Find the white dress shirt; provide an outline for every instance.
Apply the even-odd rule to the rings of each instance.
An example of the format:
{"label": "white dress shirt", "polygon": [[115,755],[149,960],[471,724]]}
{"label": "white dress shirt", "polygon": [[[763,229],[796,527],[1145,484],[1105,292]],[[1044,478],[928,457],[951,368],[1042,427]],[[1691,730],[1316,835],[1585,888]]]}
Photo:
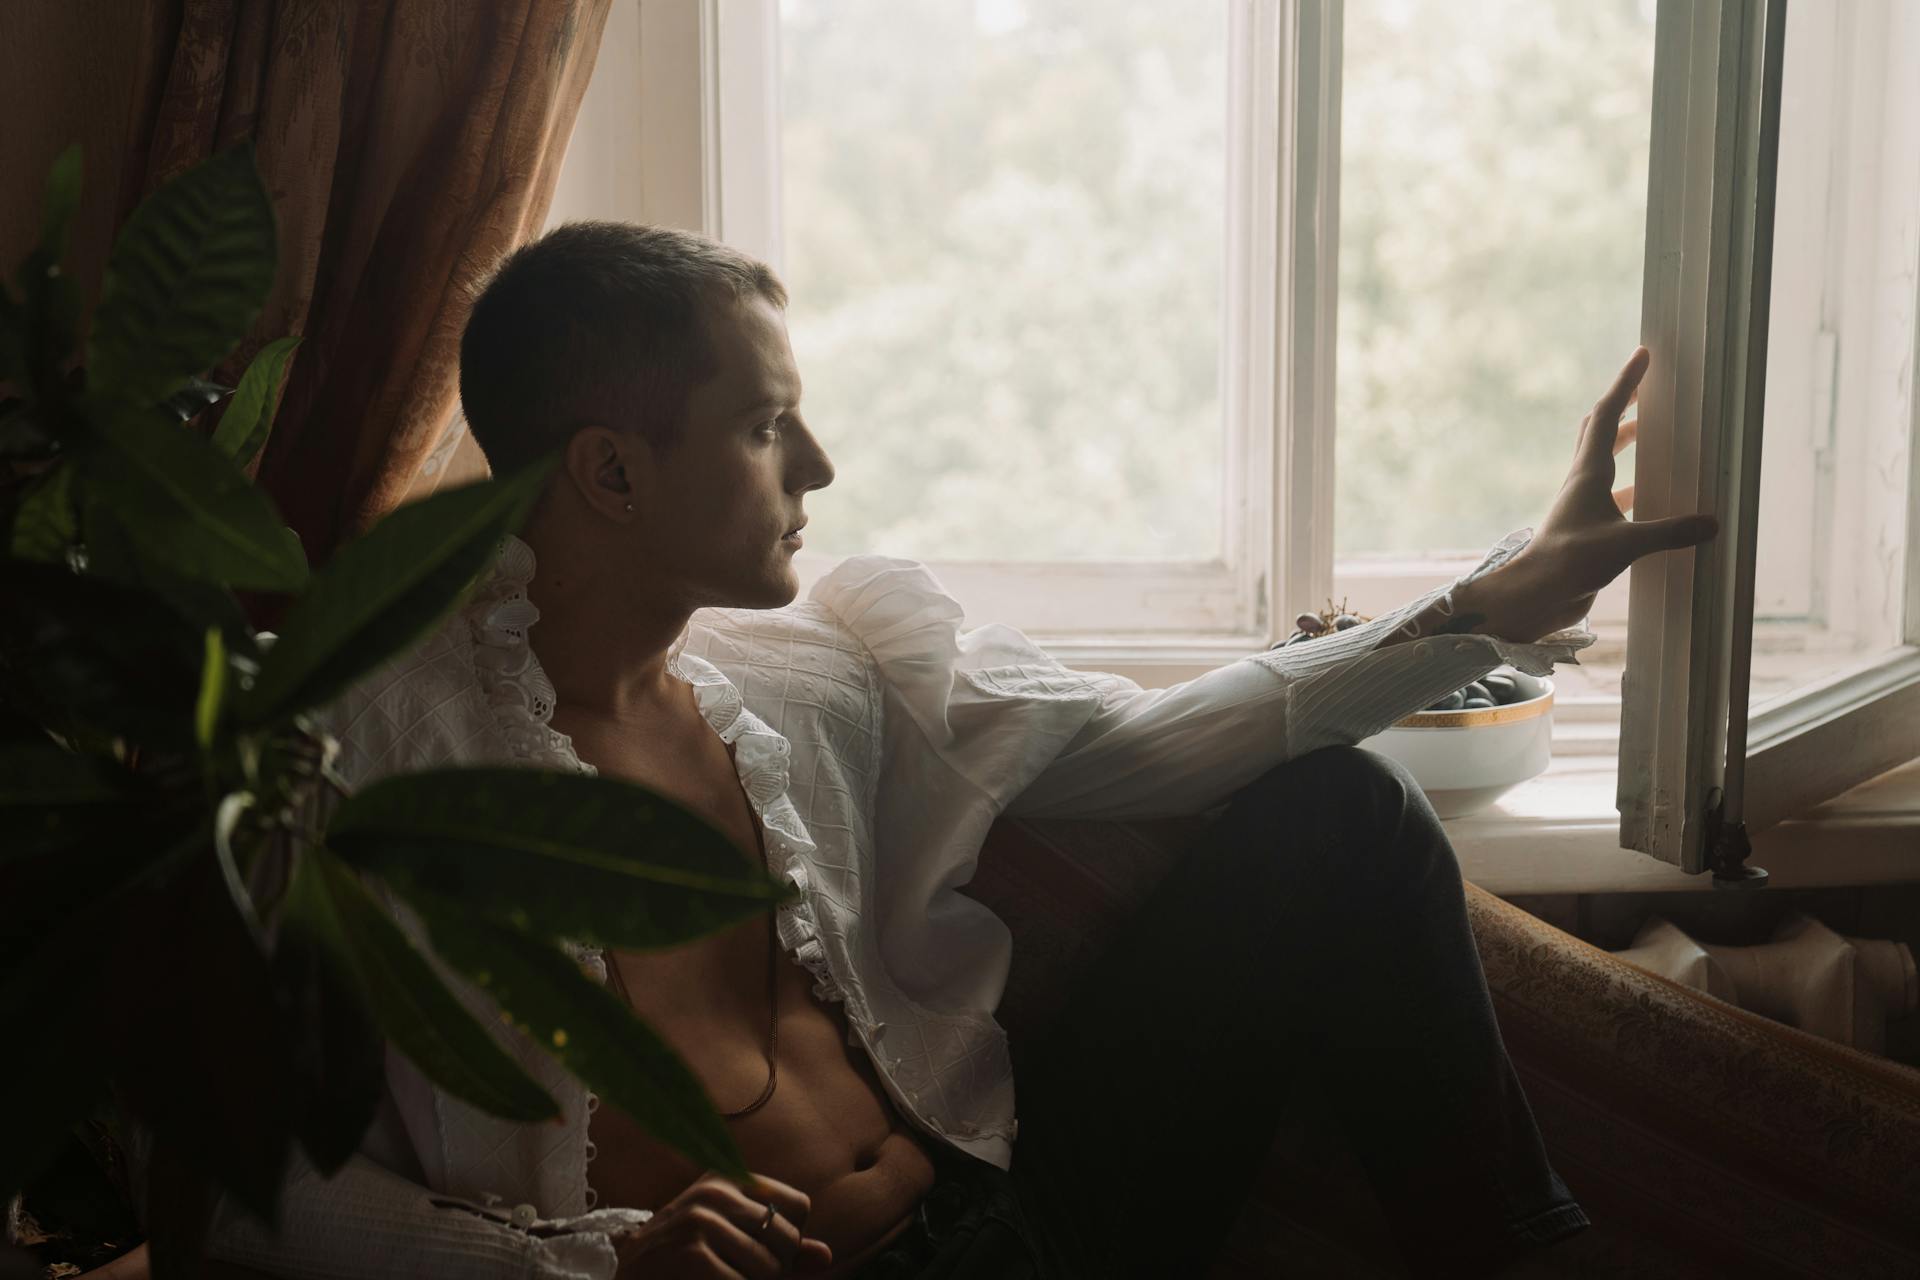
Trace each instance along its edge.
{"label": "white dress shirt", "polygon": [[[1015,1093],[1005,1036],[993,1017],[1008,973],[1012,937],[992,911],[961,893],[996,817],[1146,818],[1207,812],[1278,763],[1330,744],[1357,742],[1504,663],[1542,676],[1592,638],[1578,631],[1523,645],[1477,634],[1381,641],[1445,603],[1439,590],[1376,621],[1300,645],[1260,652],[1174,687],[1150,691],[1121,676],[1067,669],[1013,628],[995,624],[966,629],[960,606],[921,563],[857,555],[818,580],[805,602],[775,610],[701,610],[669,651],[668,671],[691,684],[701,714],[733,752],[743,786],[764,827],[770,872],[800,890],[776,921],[783,948],[812,975],[816,997],[844,1004],[850,1040],[869,1055],[894,1106],[922,1131],[1005,1168],[1016,1140]],[[563,1108],[560,1122],[530,1126],[499,1120],[442,1091],[390,1049],[387,1100],[358,1157],[330,1181],[296,1161],[277,1238],[223,1206],[213,1254],[291,1276],[611,1277],[615,1263],[607,1232],[646,1221],[647,1211],[594,1205],[588,1119],[598,1100],[528,1038],[503,1025],[484,993],[447,973],[463,1000]],[[525,594],[534,569],[532,548],[509,537],[491,576],[440,629],[329,710],[342,773],[353,787],[391,773],[445,765],[514,763],[592,773],[551,726],[555,694],[528,641],[539,615]],[[542,1239],[519,1229],[534,1219],[569,1221],[570,1233]],[[1503,541],[1475,573],[1483,572],[1524,546],[1524,533]],[[387,897],[404,926],[420,936],[410,912]],[[580,951],[581,961],[604,981],[600,956]]]}

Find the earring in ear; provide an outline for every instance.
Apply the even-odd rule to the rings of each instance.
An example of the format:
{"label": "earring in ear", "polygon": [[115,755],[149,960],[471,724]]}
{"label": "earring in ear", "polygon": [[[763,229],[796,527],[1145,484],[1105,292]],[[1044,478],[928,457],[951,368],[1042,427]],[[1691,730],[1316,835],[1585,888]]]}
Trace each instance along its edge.
{"label": "earring in ear", "polygon": [[628,513],[633,513],[635,509],[633,503],[631,501],[624,503],[624,510]]}

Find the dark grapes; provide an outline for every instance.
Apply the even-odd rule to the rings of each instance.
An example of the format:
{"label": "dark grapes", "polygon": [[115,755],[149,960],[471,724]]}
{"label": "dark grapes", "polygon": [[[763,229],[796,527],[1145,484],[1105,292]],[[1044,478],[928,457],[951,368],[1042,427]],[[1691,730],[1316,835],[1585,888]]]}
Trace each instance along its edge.
{"label": "dark grapes", "polygon": [[1526,701],[1527,695],[1513,675],[1495,673],[1481,678],[1445,696],[1423,709],[1431,711],[1476,710]]}

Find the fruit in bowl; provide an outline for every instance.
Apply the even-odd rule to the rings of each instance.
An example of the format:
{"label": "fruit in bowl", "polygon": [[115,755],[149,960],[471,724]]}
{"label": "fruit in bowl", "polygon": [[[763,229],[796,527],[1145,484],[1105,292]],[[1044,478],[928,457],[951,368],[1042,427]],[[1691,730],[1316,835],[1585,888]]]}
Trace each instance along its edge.
{"label": "fruit in bowl", "polygon": [[[1457,817],[1488,807],[1508,790],[1546,770],[1551,754],[1553,682],[1503,666],[1359,743],[1363,747],[1394,759],[1410,771],[1441,818]],[[1330,601],[1323,611],[1299,615],[1294,633],[1283,645],[1301,643],[1372,620],[1351,612],[1343,602],[1337,609]]]}

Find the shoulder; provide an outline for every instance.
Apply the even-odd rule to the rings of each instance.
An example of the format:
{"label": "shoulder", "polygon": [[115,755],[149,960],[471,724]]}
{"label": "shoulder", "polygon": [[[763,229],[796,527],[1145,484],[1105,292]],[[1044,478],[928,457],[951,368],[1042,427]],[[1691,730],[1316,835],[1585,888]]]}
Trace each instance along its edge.
{"label": "shoulder", "polygon": [[692,616],[684,652],[715,665],[739,689],[747,705],[768,720],[786,704],[803,703],[829,711],[838,719],[868,722],[876,714],[879,671],[871,652],[840,618],[810,600],[777,609],[702,609]]}
{"label": "shoulder", "polygon": [[502,730],[513,710],[533,729],[542,729],[551,705],[551,690],[531,659],[526,633],[538,616],[525,597],[524,583],[529,571],[519,571],[509,544],[492,574],[461,604],[425,634],[365,676],[324,711],[324,726],[339,743],[338,770],[351,785],[360,786],[393,772],[494,759],[506,755]]}
{"label": "shoulder", "polygon": [[920,628],[958,628],[965,621],[964,608],[926,564],[914,560],[878,555],[858,555],[846,558],[813,584],[807,601],[827,611],[855,633],[884,642],[894,630],[909,622]]}

